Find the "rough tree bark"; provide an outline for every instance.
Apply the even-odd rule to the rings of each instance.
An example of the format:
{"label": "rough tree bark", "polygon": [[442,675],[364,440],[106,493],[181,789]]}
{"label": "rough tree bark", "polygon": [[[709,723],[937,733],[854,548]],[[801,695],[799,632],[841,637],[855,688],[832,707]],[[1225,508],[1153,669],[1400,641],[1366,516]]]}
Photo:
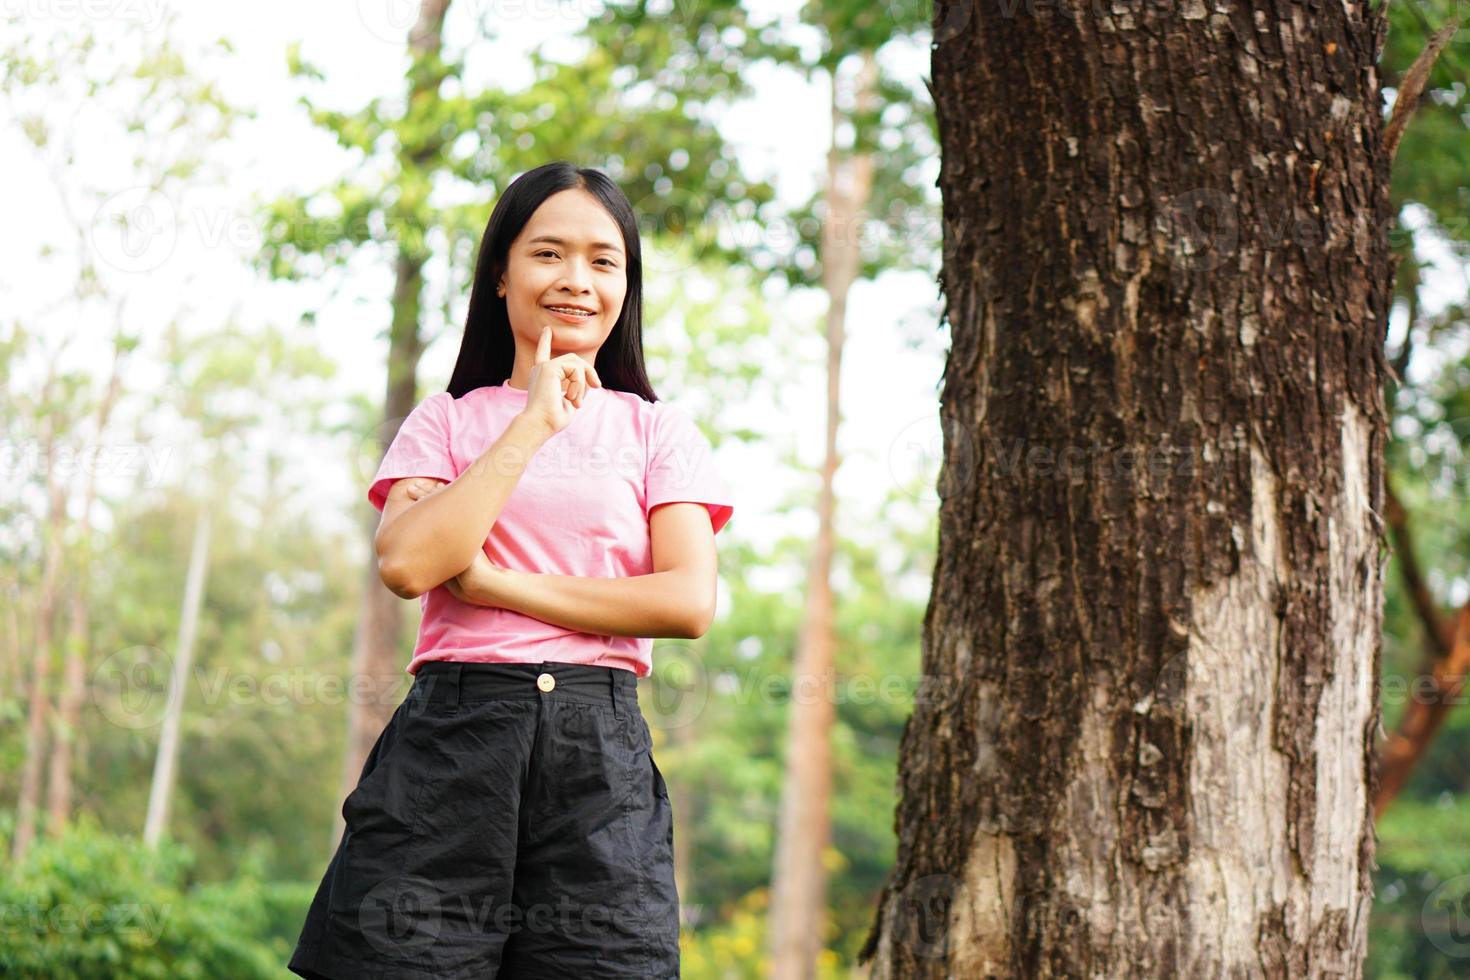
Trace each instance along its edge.
{"label": "rough tree bark", "polygon": [[1376,63],[1386,32],[1385,12],[1356,5],[1059,4],[939,2],[931,73],[942,147],[943,289],[953,341],[941,395],[945,443],[938,557],[921,652],[927,680],[901,742],[898,858],[861,956],[875,977],[1361,977],[1371,896],[1382,576],[1383,345],[1390,295],[1388,170]]}

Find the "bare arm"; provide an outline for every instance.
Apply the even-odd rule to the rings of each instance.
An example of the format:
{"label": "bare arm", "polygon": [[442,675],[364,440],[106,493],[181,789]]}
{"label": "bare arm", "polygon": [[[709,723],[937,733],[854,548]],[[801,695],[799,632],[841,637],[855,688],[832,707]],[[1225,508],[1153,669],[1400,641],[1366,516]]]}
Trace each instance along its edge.
{"label": "bare arm", "polygon": [[717,556],[708,510],[702,503],[676,502],[655,507],[649,518],[654,573],[637,576],[606,578],[531,573],[495,568],[481,555],[449,587],[464,601],[510,609],[555,625],[597,635],[696,638],[706,633],[715,611]]}
{"label": "bare arm", "polygon": [[415,598],[467,568],[481,548],[531,458],[552,433],[548,425],[525,413],[515,416],[498,439],[456,479],[421,500],[409,500],[400,480],[391,490],[374,540],[380,577],[389,589],[402,598]]}

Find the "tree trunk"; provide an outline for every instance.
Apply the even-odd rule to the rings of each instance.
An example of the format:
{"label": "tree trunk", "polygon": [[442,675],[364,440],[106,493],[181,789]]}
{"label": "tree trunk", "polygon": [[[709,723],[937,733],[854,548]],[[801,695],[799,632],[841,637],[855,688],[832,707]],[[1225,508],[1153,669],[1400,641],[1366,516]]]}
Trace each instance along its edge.
{"label": "tree trunk", "polygon": [[211,495],[200,496],[181,612],[180,625],[169,689],[153,773],[143,835],[144,845],[155,849],[166,832],[177,780],[177,761],[201,606],[208,572],[208,553],[211,535]]}
{"label": "tree trunk", "polygon": [[[813,980],[826,937],[826,872],[823,856],[829,845],[832,774],[830,735],[836,714],[830,686],[834,675],[833,599],[830,584],[834,547],[835,473],[838,466],[839,386],[847,295],[860,270],[860,225],[871,190],[873,163],[869,154],[846,152],[837,145],[839,127],[844,119],[837,93],[838,79],[834,72],[832,83],[833,142],[829,155],[821,257],[823,284],[829,299],[827,318],[827,417],[825,453],[818,509],[818,533],[809,567],[803,623],[798,639],[788,716],[787,775],[783,790],[773,870],[769,922],[773,980]],[[855,86],[858,111],[870,110],[877,73],[873,53],[865,51]]]}
{"label": "tree trunk", "polygon": [[[76,553],[76,573],[69,597],[69,622],[66,640],[62,684],[58,705],[55,747],[51,755],[48,779],[48,834],[58,834],[70,820],[73,800],[73,766],[77,751],[81,711],[86,695],[86,659],[90,644],[88,589],[93,559],[91,513],[97,494],[97,467],[89,467],[86,479]],[[122,388],[122,370],[132,347],[120,333],[114,339],[114,358],[107,387],[96,412],[96,432],[100,443],[105,445],[108,424]]]}
{"label": "tree trunk", "polygon": [[44,564],[36,607],[35,639],[30,674],[25,754],[18,795],[15,831],[11,844],[13,861],[18,864],[26,854],[36,835],[37,816],[42,790],[43,761],[47,750],[47,734],[51,721],[50,682],[54,618],[64,547],[63,535],[66,522],[66,488],[56,469],[57,432],[63,409],[52,403],[57,367],[53,360],[38,409],[44,416],[43,457],[46,461],[47,515]]}
{"label": "tree trunk", "polygon": [[[354,695],[349,700],[347,752],[342,773],[341,801],[355,788],[368,753],[396,709],[398,691],[404,680],[408,654],[399,641],[403,618],[403,601],[387,589],[378,574],[373,543],[377,520],[365,524],[369,557],[364,576],[361,603],[355,632],[351,678],[346,690],[367,692],[367,696]],[[423,349],[418,320],[423,279],[423,261],[400,256],[397,265],[384,417],[402,421],[417,404],[417,368]],[[334,821],[332,848],[336,846],[345,828],[339,807]],[[380,456],[385,453],[398,429],[383,430]]]}
{"label": "tree trunk", "polygon": [[1390,299],[1388,168],[1375,63],[1387,29],[1382,5],[1216,11],[1199,2],[1137,7],[938,4],[932,74],[942,152],[943,288],[953,339],[941,399],[945,438],[938,560],[923,632],[923,684],[901,742],[897,860],[860,959],[873,959],[873,977],[1361,977],[1370,907],[1382,585],[1383,344]]}
{"label": "tree trunk", "polygon": [[[349,699],[347,751],[342,772],[339,800],[343,800],[355,788],[367,756],[397,706],[399,690],[405,680],[406,652],[399,645],[403,602],[386,588],[378,575],[373,541],[376,520],[366,525],[369,553],[354,643],[349,691],[356,689],[360,678],[371,697]],[[396,259],[387,384],[384,405],[385,419],[403,420],[417,404],[417,367],[424,348],[420,327],[425,256],[400,240]],[[446,73],[441,66],[426,65],[426,60],[440,56],[443,26],[450,0],[422,0],[407,40],[412,62],[409,72],[409,102],[435,98]],[[417,143],[408,143],[400,148],[400,156],[427,161],[442,143],[442,132],[430,132]],[[331,847],[334,851],[345,828],[339,805],[333,824]],[[383,432],[381,450],[384,454],[397,432],[397,426]]]}
{"label": "tree trunk", "polygon": [[1449,621],[1454,633],[1449,653],[1441,657],[1427,657],[1413,676],[1405,709],[1397,727],[1381,749],[1378,769],[1379,779],[1374,806],[1374,816],[1377,821],[1407,783],[1414,769],[1427,752],[1453,708],[1462,703],[1466,678],[1470,671],[1470,604],[1466,604]]}

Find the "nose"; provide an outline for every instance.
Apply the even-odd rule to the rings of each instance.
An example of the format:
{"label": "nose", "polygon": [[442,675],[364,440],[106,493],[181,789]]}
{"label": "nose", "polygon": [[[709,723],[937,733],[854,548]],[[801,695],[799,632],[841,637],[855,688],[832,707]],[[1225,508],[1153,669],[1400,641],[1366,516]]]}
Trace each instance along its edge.
{"label": "nose", "polygon": [[572,256],[564,266],[565,272],[559,287],[568,287],[574,292],[580,294],[588,291],[590,276],[589,264],[580,256]]}

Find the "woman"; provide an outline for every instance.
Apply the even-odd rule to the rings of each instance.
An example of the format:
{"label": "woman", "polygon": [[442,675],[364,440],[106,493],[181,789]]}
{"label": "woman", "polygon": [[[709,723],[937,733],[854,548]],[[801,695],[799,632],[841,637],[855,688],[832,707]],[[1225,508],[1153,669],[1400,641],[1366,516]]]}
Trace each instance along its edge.
{"label": "woman", "polygon": [[382,515],[375,542],[381,579],[396,595],[419,599],[424,614],[411,662],[412,688],[381,734],[342,809],[346,830],[314,899],[289,968],[305,978],[500,978],[507,980],[679,977],[678,899],[674,885],[671,808],[637,698],[637,678],[650,674],[652,637],[700,637],[716,604],[716,534],[734,512],[731,494],[712,464],[709,444],[685,412],[657,401],[644,371],[641,328],[641,250],[635,218],[626,197],[603,173],[558,162],[534,169],[511,183],[497,203],[481,243],[462,344],[448,390],[425,398],[403,422],[367,492]]}

